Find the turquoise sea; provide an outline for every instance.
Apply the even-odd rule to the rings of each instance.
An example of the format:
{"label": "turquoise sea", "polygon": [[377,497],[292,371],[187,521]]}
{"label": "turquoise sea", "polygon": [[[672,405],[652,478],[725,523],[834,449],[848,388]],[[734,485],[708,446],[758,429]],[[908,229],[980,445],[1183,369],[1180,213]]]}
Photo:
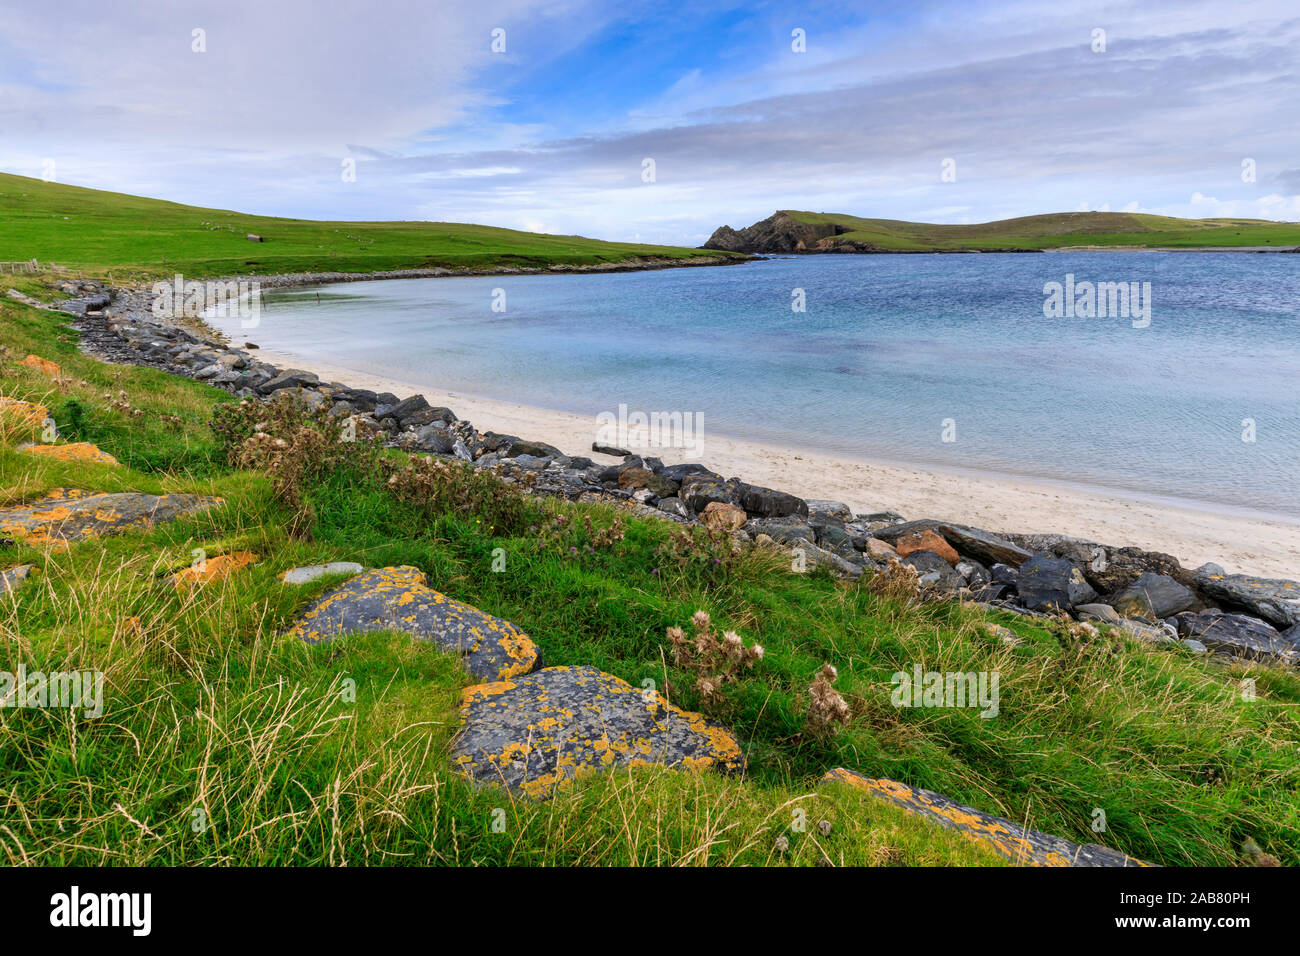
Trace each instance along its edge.
{"label": "turquoise sea", "polygon": [[[1300,517],[1300,254],[1082,252],[1038,254],[815,256],[770,259],[739,266],[599,275],[543,275],[371,281],[267,292],[260,327],[244,334],[263,346],[349,368],[492,398],[592,415],[619,408],[697,413],[716,432],[877,459],[1043,477]],[[1044,284],[1065,281],[1150,283],[1150,320],[1104,316],[1046,317]]]}

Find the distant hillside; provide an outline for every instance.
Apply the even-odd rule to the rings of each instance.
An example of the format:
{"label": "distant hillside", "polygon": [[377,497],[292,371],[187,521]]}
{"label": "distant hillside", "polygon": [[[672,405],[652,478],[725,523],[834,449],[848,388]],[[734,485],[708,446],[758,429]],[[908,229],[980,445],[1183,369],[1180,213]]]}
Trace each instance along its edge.
{"label": "distant hillside", "polygon": [[1185,248],[1275,246],[1284,248],[1300,246],[1300,224],[1250,219],[1185,219],[1133,213],[1095,212],[1053,213],[979,224],[955,225],[861,218],[848,215],[784,210],[739,231],[722,225],[702,248],[754,254],[1003,251],[1034,251],[1082,246]]}
{"label": "distant hillside", "polygon": [[[159,271],[181,266],[194,275],[260,274],[327,271],[354,272],[441,267],[449,268],[578,266],[626,262],[647,258],[684,259],[719,254],[677,247],[608,242],[574,236],[545,235],[485,226],[434,222],[332,222],[258,216],[60,184],[0,173],[0,261],[38,260],[79,269],[130,268]],[[260,236],[265,242],[250,242],[248,234]]]}

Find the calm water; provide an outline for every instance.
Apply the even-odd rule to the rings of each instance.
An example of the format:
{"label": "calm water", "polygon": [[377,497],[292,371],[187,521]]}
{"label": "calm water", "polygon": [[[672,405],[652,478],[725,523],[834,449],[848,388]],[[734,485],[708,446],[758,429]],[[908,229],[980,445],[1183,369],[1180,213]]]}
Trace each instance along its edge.
{"label": "calm water", "polygon": [[[884,459],[1061,479],[1300,516],[1300,255],[1131,253],[1022,255],[829,256],[766,260],[744,266],[588,276],[539,276],[377,281],[268,293],[260,328],[250,333],[261,345],[364,371],[480,395],[591,415],[627,404],[633,409],[698,412],[713,431]],[[1079,280],[1152,283],[1150,327],[1137,328],[1126,318],[1045,318],[1043,285],[1071,273]],[[805,290],[806,312],[792,311],[792,289]],[[506,312],[492,312],[493,289],[506,292]],[[1254,419],[1257,441],[1243,442],[1243,419]],[[943,442],[943,420],[955,421],[956,442]]]}

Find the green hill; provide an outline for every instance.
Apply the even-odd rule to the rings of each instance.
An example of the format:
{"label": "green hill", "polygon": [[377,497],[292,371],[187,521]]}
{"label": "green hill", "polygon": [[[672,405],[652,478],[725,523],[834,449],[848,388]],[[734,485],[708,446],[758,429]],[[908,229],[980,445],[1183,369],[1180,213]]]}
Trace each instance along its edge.
{"label": "green hill", "polygon": [[1134,213],[1094,212],[1052,213],[977,224],[939,224],[855,217],[845,214],[782,210],[767,219],[738,231],[725,226],[718,229],[703,248],[749,253],[848,252],[1031,251],[1079,247],[1186,248],[1300,246],[1300,224],[1251,219],[1185,219]]}
{"label": "green hill", "polygon": [[[333,222],[257,216],[54,183],[0,173],[0,261],[37,261],[93,272],[122,267],[164,273],[179,265],[195,276],[329,271],[352,272],[440,267],[479,268],[507,265],[530,267],[564,264],[577,266],[625,262],[648,257],[679,259],[718,254],[676,247],[608,242],[574,236],[544,235],[487,226],[431,222]],[[262,236],[262,244],[248,241],[247,234]]]}

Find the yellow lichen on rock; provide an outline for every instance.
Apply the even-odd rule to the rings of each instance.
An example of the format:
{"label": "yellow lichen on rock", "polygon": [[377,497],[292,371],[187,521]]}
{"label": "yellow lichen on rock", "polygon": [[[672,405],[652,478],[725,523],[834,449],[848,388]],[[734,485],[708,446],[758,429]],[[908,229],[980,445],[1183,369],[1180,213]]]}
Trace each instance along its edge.
{"label": "yellow lichen on rock", "polygon": [[178,588],[196,584],[203,584],[222,579],[256,562],[258,555],[247,551],[242,551],[210,557],[173,575],[171,579]]}
{"label": "yellow lichen on rock", "polygon": [[120,462],[114,457],[103,451],[91,442],[78,442],[66,444],[31,444],[20,446],[19,450],[25,454],[69,462],[85,462],[103,464],[113,466],[120,466]]}
{"label": "yellow lichen on rock", "polygon": [[29,354],[18,364],[34,369],[51,378],[58,378],[62,373],[61,367],[57,364],[53,362],[42,358],[34,354]]}

